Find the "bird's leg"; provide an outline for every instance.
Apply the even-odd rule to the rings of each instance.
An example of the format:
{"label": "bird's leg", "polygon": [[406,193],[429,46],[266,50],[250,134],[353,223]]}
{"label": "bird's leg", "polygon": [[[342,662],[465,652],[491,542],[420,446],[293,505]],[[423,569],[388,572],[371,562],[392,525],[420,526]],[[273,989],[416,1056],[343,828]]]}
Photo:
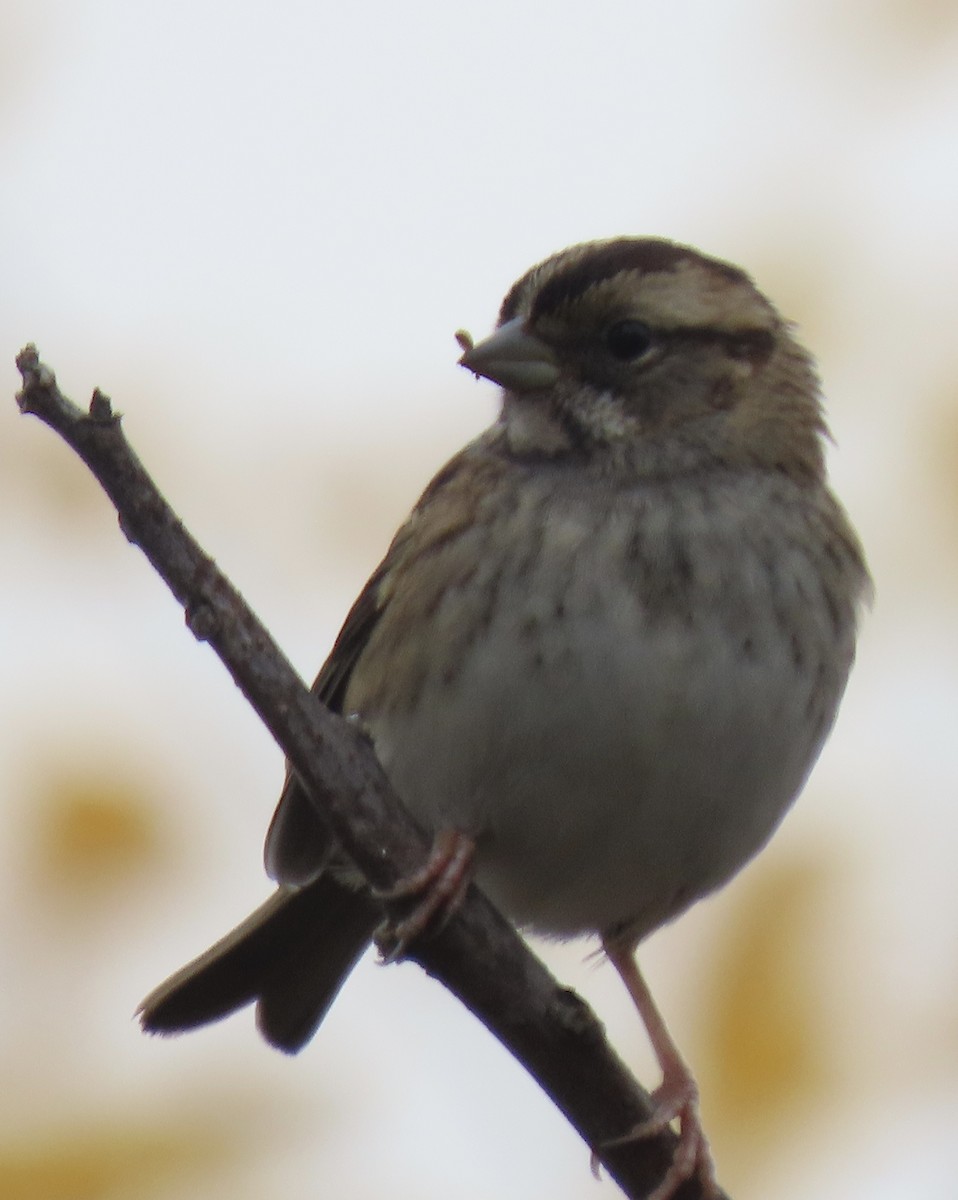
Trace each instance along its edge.
{"label": "bird's leg", "polygon": [[698,1176],[703,1196],[710,1199],[720,1196],[713,1161],[700,1119],[698,1087],[690,1069],[682,1057],[656,1005],[636,963],[633,946],[611,938],[603,938],[603,948],[625,985],[642,1019],[663,1074],[662,1084],[651,1094],[655,1109],[649,1119],[639,1124],[626,1134],[606,1144],[612,1146],[660,1134],[677,1118],[679,1125],[679,1138],[671,1166],[660,1184],[647,1200],[670,1200],[684,1181]]}
{"label": "bird's leg", "polygon": [[402,956],[409,944],[429,930],[439,931],[461,904],[472,878],[475,839],[455,829],[444,829],[437,833],[427,859],[421,868],[400,880],[391,888],[377,893],[377,897],[387,902],[415,900],[414,907],[403,919],[388,923],[377,940],[382,950],[385,941],[384,960],[390,963]]}

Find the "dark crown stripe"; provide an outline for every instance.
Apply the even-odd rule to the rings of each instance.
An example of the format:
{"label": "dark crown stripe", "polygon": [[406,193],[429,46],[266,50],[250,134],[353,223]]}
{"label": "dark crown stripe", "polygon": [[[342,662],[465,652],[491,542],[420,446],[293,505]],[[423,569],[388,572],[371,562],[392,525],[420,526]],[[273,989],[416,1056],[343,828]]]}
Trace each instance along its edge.
{"label": "dark crown stripe", "polygon": [[[732,282],[747,282],[747,276],[732,265],[706,257],[687,247],[662,239],[621,238],[605,243],[598,243],[584,254],[573,258],[567,268],[560,267],[543,285],[536,295],[531,315],[532,320],[578,298],[591,287],[624,271],[636,270],[646,273],[670,271],[682,262],[697,261]],[[511,289],[502,305],[500,323],[507,321],[516,315],[521,299],[530,283],[549,266],[548,261],[529,272]]]}

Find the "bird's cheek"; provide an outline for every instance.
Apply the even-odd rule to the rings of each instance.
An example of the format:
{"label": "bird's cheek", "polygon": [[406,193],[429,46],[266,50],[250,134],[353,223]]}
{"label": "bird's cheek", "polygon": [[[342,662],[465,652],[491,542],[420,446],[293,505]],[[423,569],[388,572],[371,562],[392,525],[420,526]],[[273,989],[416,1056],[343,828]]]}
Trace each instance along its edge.
{"label": "bird's cheek", "polygon": [[734,408],[738,397],[738,390],[737,381],[727,376],[715,381],[708,396],[709,406],[712,410],[726,411]]}

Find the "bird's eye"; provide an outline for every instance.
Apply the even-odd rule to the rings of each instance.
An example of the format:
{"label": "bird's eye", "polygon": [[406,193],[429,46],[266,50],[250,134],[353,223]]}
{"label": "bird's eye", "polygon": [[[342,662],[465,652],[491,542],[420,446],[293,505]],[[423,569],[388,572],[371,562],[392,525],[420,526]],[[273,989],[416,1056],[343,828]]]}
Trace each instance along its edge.
{"label": "bird's eye", "polygon": [[622,361],[634,361],[646,353],[651,347],[653,339],[652,330],[642,322],[632,319],[623,319],[611,324],[605,332],[604,338],[607,348],[614,357]]}

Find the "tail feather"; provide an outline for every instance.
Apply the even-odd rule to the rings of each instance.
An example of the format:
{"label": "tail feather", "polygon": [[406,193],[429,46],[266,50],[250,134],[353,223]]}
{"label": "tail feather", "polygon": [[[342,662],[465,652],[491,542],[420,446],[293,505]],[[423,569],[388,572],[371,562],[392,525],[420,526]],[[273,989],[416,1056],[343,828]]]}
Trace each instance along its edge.
{"label": "tail feather", "polygon": [[304,888],[280,887],[264,904],[206,952],[175,973],[144,1000],[137,1011],[145,1031],[172,1035],[222,1018],[256,1000],[257,1023],[268,1043],[293,1054],[310,1040],[382,918],[381,910],[367,895],[342,884],[328,871]]}

